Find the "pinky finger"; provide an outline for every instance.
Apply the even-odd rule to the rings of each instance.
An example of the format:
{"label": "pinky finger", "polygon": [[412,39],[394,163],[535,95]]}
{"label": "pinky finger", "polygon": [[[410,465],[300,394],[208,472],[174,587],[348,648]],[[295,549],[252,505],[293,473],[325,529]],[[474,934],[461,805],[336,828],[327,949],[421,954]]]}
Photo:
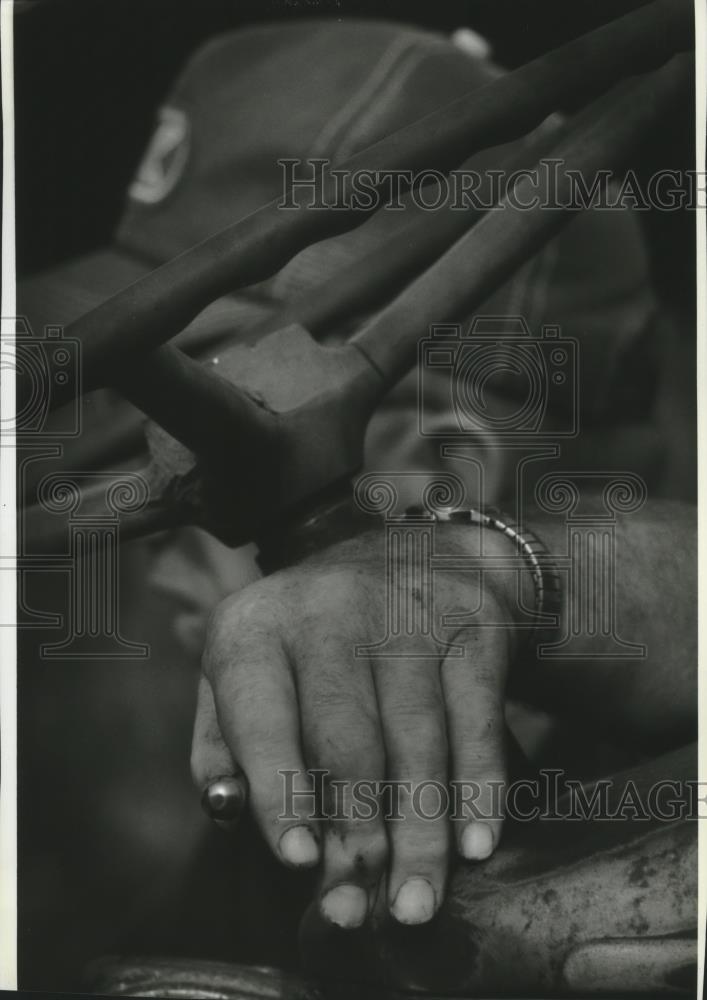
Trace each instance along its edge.
{"label": "pinky finger", "polygon": [[201,802],[206,813],[221,828],[229,831],[235,829],[246,806],[248,790],[246,776],[234,761],[221,735],[218,723],[212,690],[207,679],[202,676],[200,680],[192,744],[191,765],[193,780],[202,793]]}

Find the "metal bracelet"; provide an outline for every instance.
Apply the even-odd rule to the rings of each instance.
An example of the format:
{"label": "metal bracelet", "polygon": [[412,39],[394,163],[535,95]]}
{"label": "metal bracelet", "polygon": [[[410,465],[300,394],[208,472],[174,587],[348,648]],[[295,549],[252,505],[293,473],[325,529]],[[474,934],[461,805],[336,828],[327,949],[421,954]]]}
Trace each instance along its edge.
{"label": "metal bracelet", "polygon": [[554,621],[548,622],[549,615],[557,622],[561,610],[562,596],[560,574],[555,566],[550,552],[538,536],[522,527],[495,507],[485,506],[476,508],[439,508],[431,513],[436,522],[469,524],[495,529],[504,534],[514,545],[519,554],[523,556],[532,576],[535,593],[535,604],[534,611],[535,625],[528,637],[528,641],[538,643],[541,632],[553,627]]}

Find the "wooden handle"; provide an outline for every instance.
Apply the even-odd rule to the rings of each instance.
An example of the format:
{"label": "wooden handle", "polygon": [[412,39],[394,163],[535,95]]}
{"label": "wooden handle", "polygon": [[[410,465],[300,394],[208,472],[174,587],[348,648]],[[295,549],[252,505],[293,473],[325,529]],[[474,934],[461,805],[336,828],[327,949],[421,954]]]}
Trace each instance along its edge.
{"label": "wooden handle", "polygon": [[[581,103],[601,93],[627,74],[659,65],[677,51],[687,49],[693,44],[693,8],[690,0],[655,0],[655,2],[584,35],[434,112],[350,158],[338,168],[349,172],[398,170],[451,169],[473,152],[518,137],[538,124],[563,102]],[[67,334],[82,341],[85,387],[110,383],[116,364],[128,362],[173,337],[215,298],[266,278],[281,268],[295,253],[315,241],[355,227],[366,218],[366,213],[352,208],[333,211],[281,210],[278,199],[157,268],[68,327]],[[321,189],[324,204],[335,205],[337,191],[332,176],[325,172]]]}

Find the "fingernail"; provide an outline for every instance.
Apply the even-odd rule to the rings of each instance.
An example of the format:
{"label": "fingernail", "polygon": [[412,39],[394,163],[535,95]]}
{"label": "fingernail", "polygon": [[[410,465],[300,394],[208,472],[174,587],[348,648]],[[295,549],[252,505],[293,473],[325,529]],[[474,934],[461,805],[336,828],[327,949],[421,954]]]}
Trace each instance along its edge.
{"label": "fingernail", "polygon": [[472,821],[464,829],[461,840],[461,852],[464,858],[471,860],[482,860],[487,858],[492,854],[494,846],[491,828],[486,823],[478,821]]}
{"label": "fingernail", "polygon": [[317,864],[319,860],[319,846],[312,832],[308,827],[300,825],[288,829],[282,836],[279,842],[279,850],[284,860],[291,865],[298,867],[311,867]]}
{"label": "fingernail", "polygon": [[342,928],[349,929],[361,926],[366,918],[368,910],[368,896],[365,890],[361,887],[349,884],[344,884],[331,889],[323,898],[321,902],[321,909],[323,914],[328,921]]}
{"label": "fingernail", "polygon": [[434,915],[436,907],[435,893],[429,881],[421,877],[413,877],[404,882],[397,894],[391,909],[393,915],[398,922],[411,925],[424,923],[430,920]]}

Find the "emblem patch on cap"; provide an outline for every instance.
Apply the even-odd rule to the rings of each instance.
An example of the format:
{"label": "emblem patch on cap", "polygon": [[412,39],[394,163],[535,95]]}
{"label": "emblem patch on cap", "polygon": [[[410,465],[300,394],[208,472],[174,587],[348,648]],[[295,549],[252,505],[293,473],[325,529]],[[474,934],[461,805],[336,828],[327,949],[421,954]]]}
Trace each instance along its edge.
{"label": "emblem patch on cap", "polygon": [[162,107],[159,112],[159,120],[136,176],[129,189],[129,195],[132,199],[142,203],[153,204],[162,200],[176,185],[183,171],[189,153],[189,122],[184,112],[174,107]]}

